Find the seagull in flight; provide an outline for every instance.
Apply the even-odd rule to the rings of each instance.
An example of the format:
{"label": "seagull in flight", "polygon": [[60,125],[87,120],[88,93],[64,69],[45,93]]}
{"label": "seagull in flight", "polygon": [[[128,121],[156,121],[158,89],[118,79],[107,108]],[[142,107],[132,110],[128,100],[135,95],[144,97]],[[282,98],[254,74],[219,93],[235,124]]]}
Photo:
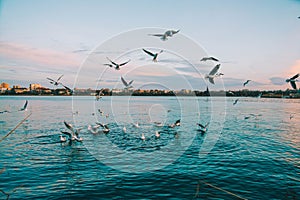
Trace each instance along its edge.
{"label": "seagull in flight", "polygon": [[81,136],[80,138],[79,135],[81,129],[77,128],[79,129],[74,129],[73,125],[64,121],[64,123],[67,129],[68,129],[72,132],[61,131],[62,133],[67,135],[69,136],[69,140],[72,141],[76,140],[77,141],[81,142],[82,140]]}
{"label": "seagull in flight", "polygon": [[287,79],[286,78],[286,82],[290,82],[290,86],[291,85],[293,89],[297,90],[297,88],[296,81],[299,81],[297,80],[296,80],[300,75],[299,73],[295,75],[291,78]]}
{"label": "seagull in flight", "polygon": [[200,133],[206,133],[207,132],[207,128],[209,124],[209,122],[205,125],[203,125],[199,123],[196,124],[202,129],[200,129],[198,130],[202,132]]}
{"label": "seagull in flight", "polygon": [[209,74],[205,76],[206,79],[207,77],[210,83],[214,84],[214,78],[218,77],[219,76],[224,75],[221,73],[217,73],[220,67],[220,64],[217,64],[209,73]]}
{"label": "seagull in flight", "polygon": [[23,108],[22,108],[17,111],[27,111],[28,100],[26,100],[24,105]]}
{"label": "seagull in flight", "polygon": [[152,36],[161,37],[159,38],[163,41],[165,41],[169,38],[167,37],[172,37],[172,36],[180,31],[181,30],[167,30],[165,33],[161,34],[150,34],[148,35]]}
{"label": "seagull in flight", "polygon": [[233,103],[233,105],[236,105],[239,100],[240,99],[236,99]]}
{"label": "seagull in flight", "polygon": [[56,86],[57,86],[62,83],[58,81],[60,81],[60,80],[63,76],[62,74],[56,81],[52,79],[47,77],[47,78],[50,82],[52,84]]}
{"label": "seagull in flight", "polygon": [[157,53],[153,53],[145,49],[143,49],[144,52],[153,57],[153,62],[157,62],[157,58],[159,54],[163,52],[163,50],[161,50],[161,51]]}
{"label": "seagull in flight", "polygon": [[127,61],[123,63],[117,64],[119,63],[114,62],[107,57],[106,57],[110,62],[110,64],[104,64],[104,65],[117,69],[115,70],[120,70],[120,67],[126,65],[129,61],[130,63],[130,59]]}
{"label": "seagull in flight", "polygon": [[0,111],[0,114],[6,113],[10,113],[10,111],[6,110],[2,111]]}
{"label": "seagull in flight", "polygon": [[155,131],[155,136],[156,138],[160,138],[160,133],[157,131]]}
{"label": "seagull in flight", "polygon": [[247,81],[243,83],[244,88],[251,80],[247,80]]}
{"label": "seagull in flight", "polygon": [[128,89],[134,87],[132,86],[133,80],[131,80],[128,84],[122,76],[121,75],[121,80],[125,87],[125,89]]}
{"label": "seagull in flight", "polygon": [[105,124],[104,124],[97,122],[96,123],[96,124],[101,126],[103,128],[102,132],[103,130],[103,133],[107,134],[107,133],[111,132],[110,131],[109,127]]}
{"label": "seagull in flight", "polygon": [[210,60],[218,62],[220,61],[216,58],[211,56],[208,57],[204,57],[199,61],[205,61],[203,62]]}

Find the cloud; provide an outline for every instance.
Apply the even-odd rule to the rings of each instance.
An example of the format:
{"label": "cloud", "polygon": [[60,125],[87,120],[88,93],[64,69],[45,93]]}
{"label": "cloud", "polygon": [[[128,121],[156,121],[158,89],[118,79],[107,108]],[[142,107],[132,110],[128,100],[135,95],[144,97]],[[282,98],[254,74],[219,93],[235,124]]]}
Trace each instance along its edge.
{"label": "cloud", "polygon": [[272,77],[268,80],[270,80],[272,84],[277,85],[282,85],[286,84],[285,79],[281,77]]}
{"label": "cloud", "polygon": [[0,53],[1,57],[8,58],[15,60],[18,60],[24,62],[28,62],[34,65],[65,67],[72,67],[76,66],[77,68],[80,64],[81,60],[82,59],[74,54],[66,53],[48,49],[40,49],[31,47],[26,45],[14,43],[0,42]]}

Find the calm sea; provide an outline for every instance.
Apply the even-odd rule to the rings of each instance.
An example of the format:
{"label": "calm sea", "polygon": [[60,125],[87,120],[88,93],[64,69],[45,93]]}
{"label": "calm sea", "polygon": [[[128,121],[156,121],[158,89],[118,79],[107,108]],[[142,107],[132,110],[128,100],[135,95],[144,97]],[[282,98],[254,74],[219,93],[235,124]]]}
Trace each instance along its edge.
{"label": "calm sea", "polygon": [[[8,193],[10,199],[240,199],[300,199],[300,99],[280,99],[240,98],[237,104],[233,106],[234,98],[211,97],[104,97],[98,101],[91,97],[54,97],[34,96],[26,97],[0,96],[0,111],[7,110],[12,112],[0,114],[0,139],[4,136],[30,113],[30,117],[11,134],[0,143],[0,199],[6,199]],[[60,142],[61,131],[68,131],[63,124],[64,120],[82,129],[80,135],[84,141],[70,144]],[[97,121],[108,125],[111,129],[108,134],[93,134],[87,130],[88,125],[94,125]],[[201,133],[196,123],[209,124],[207,132]],[[167,126],[181,118],[181,126],[173,128]],[[18,112],[26,100],[29,100],[27,111]],[[155,131],[160,132],[160,138],[155,138]],[[162,126],[156,126],[154,122],[161,122]],[[142,134],[147,139],[141,140]],[[126,133],[122,130],[126,126]],[[139,127],[134,127],[137,122]]]}

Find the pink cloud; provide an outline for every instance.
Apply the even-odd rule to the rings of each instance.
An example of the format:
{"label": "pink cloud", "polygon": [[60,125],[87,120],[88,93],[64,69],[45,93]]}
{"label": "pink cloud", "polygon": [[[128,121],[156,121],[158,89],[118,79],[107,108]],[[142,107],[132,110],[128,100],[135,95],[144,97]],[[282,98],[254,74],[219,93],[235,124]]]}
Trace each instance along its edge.
{"label": "pink cloud", "polygon": [[8,58],[30,62],[33,64],[52,66],[60,66],[67,67],[74,66],[78,67],[80,64],[81,60],[78,56],[74,54],[61,52],[53,50],[47,49],[39,49],[28,46],[27,45],[12,43],[1,42],[0,45],[0,55],[1,55]]}

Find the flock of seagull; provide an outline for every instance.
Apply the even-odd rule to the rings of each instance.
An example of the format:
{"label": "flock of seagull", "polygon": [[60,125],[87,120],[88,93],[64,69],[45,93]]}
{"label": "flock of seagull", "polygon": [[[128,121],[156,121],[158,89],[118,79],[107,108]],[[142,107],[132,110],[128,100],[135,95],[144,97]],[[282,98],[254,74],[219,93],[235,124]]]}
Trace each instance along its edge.
{"label": "flock of seagull", "polygon": [[[71,143],[74,141],[81,142],[83,139],[79,135],[82,128],[75,129],[72,124],[68,123],[64,120],[64,124],[68,131],[60,131],[65,135],[60,135],[60,141],[65,142],[69,141]],[[225,75],[219,71],[221,64],[219,63],[219,59],[211,56],[208,56],[201,58],[200,62],[208,62],[206,61],[216,62],[215,66],[211,70],[205,77],[211,84],[215,84],[215,78]],[[96,122],[96,125],[88,125],[88,131],[93,134],[102,133],[107,134],[111,131],[107,124],[103,124],[99,122]],[[176,34],[181,30],[168,30],[164,33],[160,34],[149,34],[149,36],[153,36],[158,37],[163,41],[165,41]],[[118,63],[106,57],[109,62],[104,65],[117,70],[121,70],[121,67],[125,66],[131,61],[130,59],[122,63]],[[70,94],[73,94],[73,90],[68,87],[61,82],[63,75],[60,75],[56,80],[51,78],[46,78],[55,86],[62,86],[70,92]],[[149,50],[142,48],[143,52],[152,57],[152,62],[158,62],[158,57],[163,51],[162,49],[158,52],[152,52]],[[297,90],[296,82],[300,74],[299,73],[286,80],[286,82],[290,83],[293,89]],[[125,89],[133,88],[132,84],[135,80],[127,81],[121,75],[121,81],[123,84]],[[198,129],[202,134],[206,133],[208,129],[209,123],[204,124],[197,123],[196,125],[200,128]],[[167,126],[169,128],[174,128],[180,126],[180,119],[174,123]],[[103,94],[101,89],[96,94],[96,100],[99,100]],[[28,101],[27,100],[22,108],[17,111],[23,111],[27,110]],[[165,126],[159,122],[154,122],[155,126],[160,127]],[[160,137],[160,132],[155,130],[155,137],[158,138]],[[243,83],[243,87],[250,83],[251,80],[247,80]],[[234,106],[238,103],[239,99],[235,99],[233,103]],[[144,134],[139,138],[144,141],[146,138]],[[0,113],[8,113],[11,111],[5,110],[4,111],[0,111]],[[137,123],[132,126],[139,128],[139,124]],[[124,126],[122,130],[126,134],[126,127]],[[104,113],[99,109],[99,113],[102,114]],[[249,116],[244,118],[247,119],[251,117]],[[110,115],[106,115],[107,118]],[[257,116],[252,115],[256,118]],[[230,93],[234,94],[233,92]],[[102,128],[102,130],[99,129]]]}

